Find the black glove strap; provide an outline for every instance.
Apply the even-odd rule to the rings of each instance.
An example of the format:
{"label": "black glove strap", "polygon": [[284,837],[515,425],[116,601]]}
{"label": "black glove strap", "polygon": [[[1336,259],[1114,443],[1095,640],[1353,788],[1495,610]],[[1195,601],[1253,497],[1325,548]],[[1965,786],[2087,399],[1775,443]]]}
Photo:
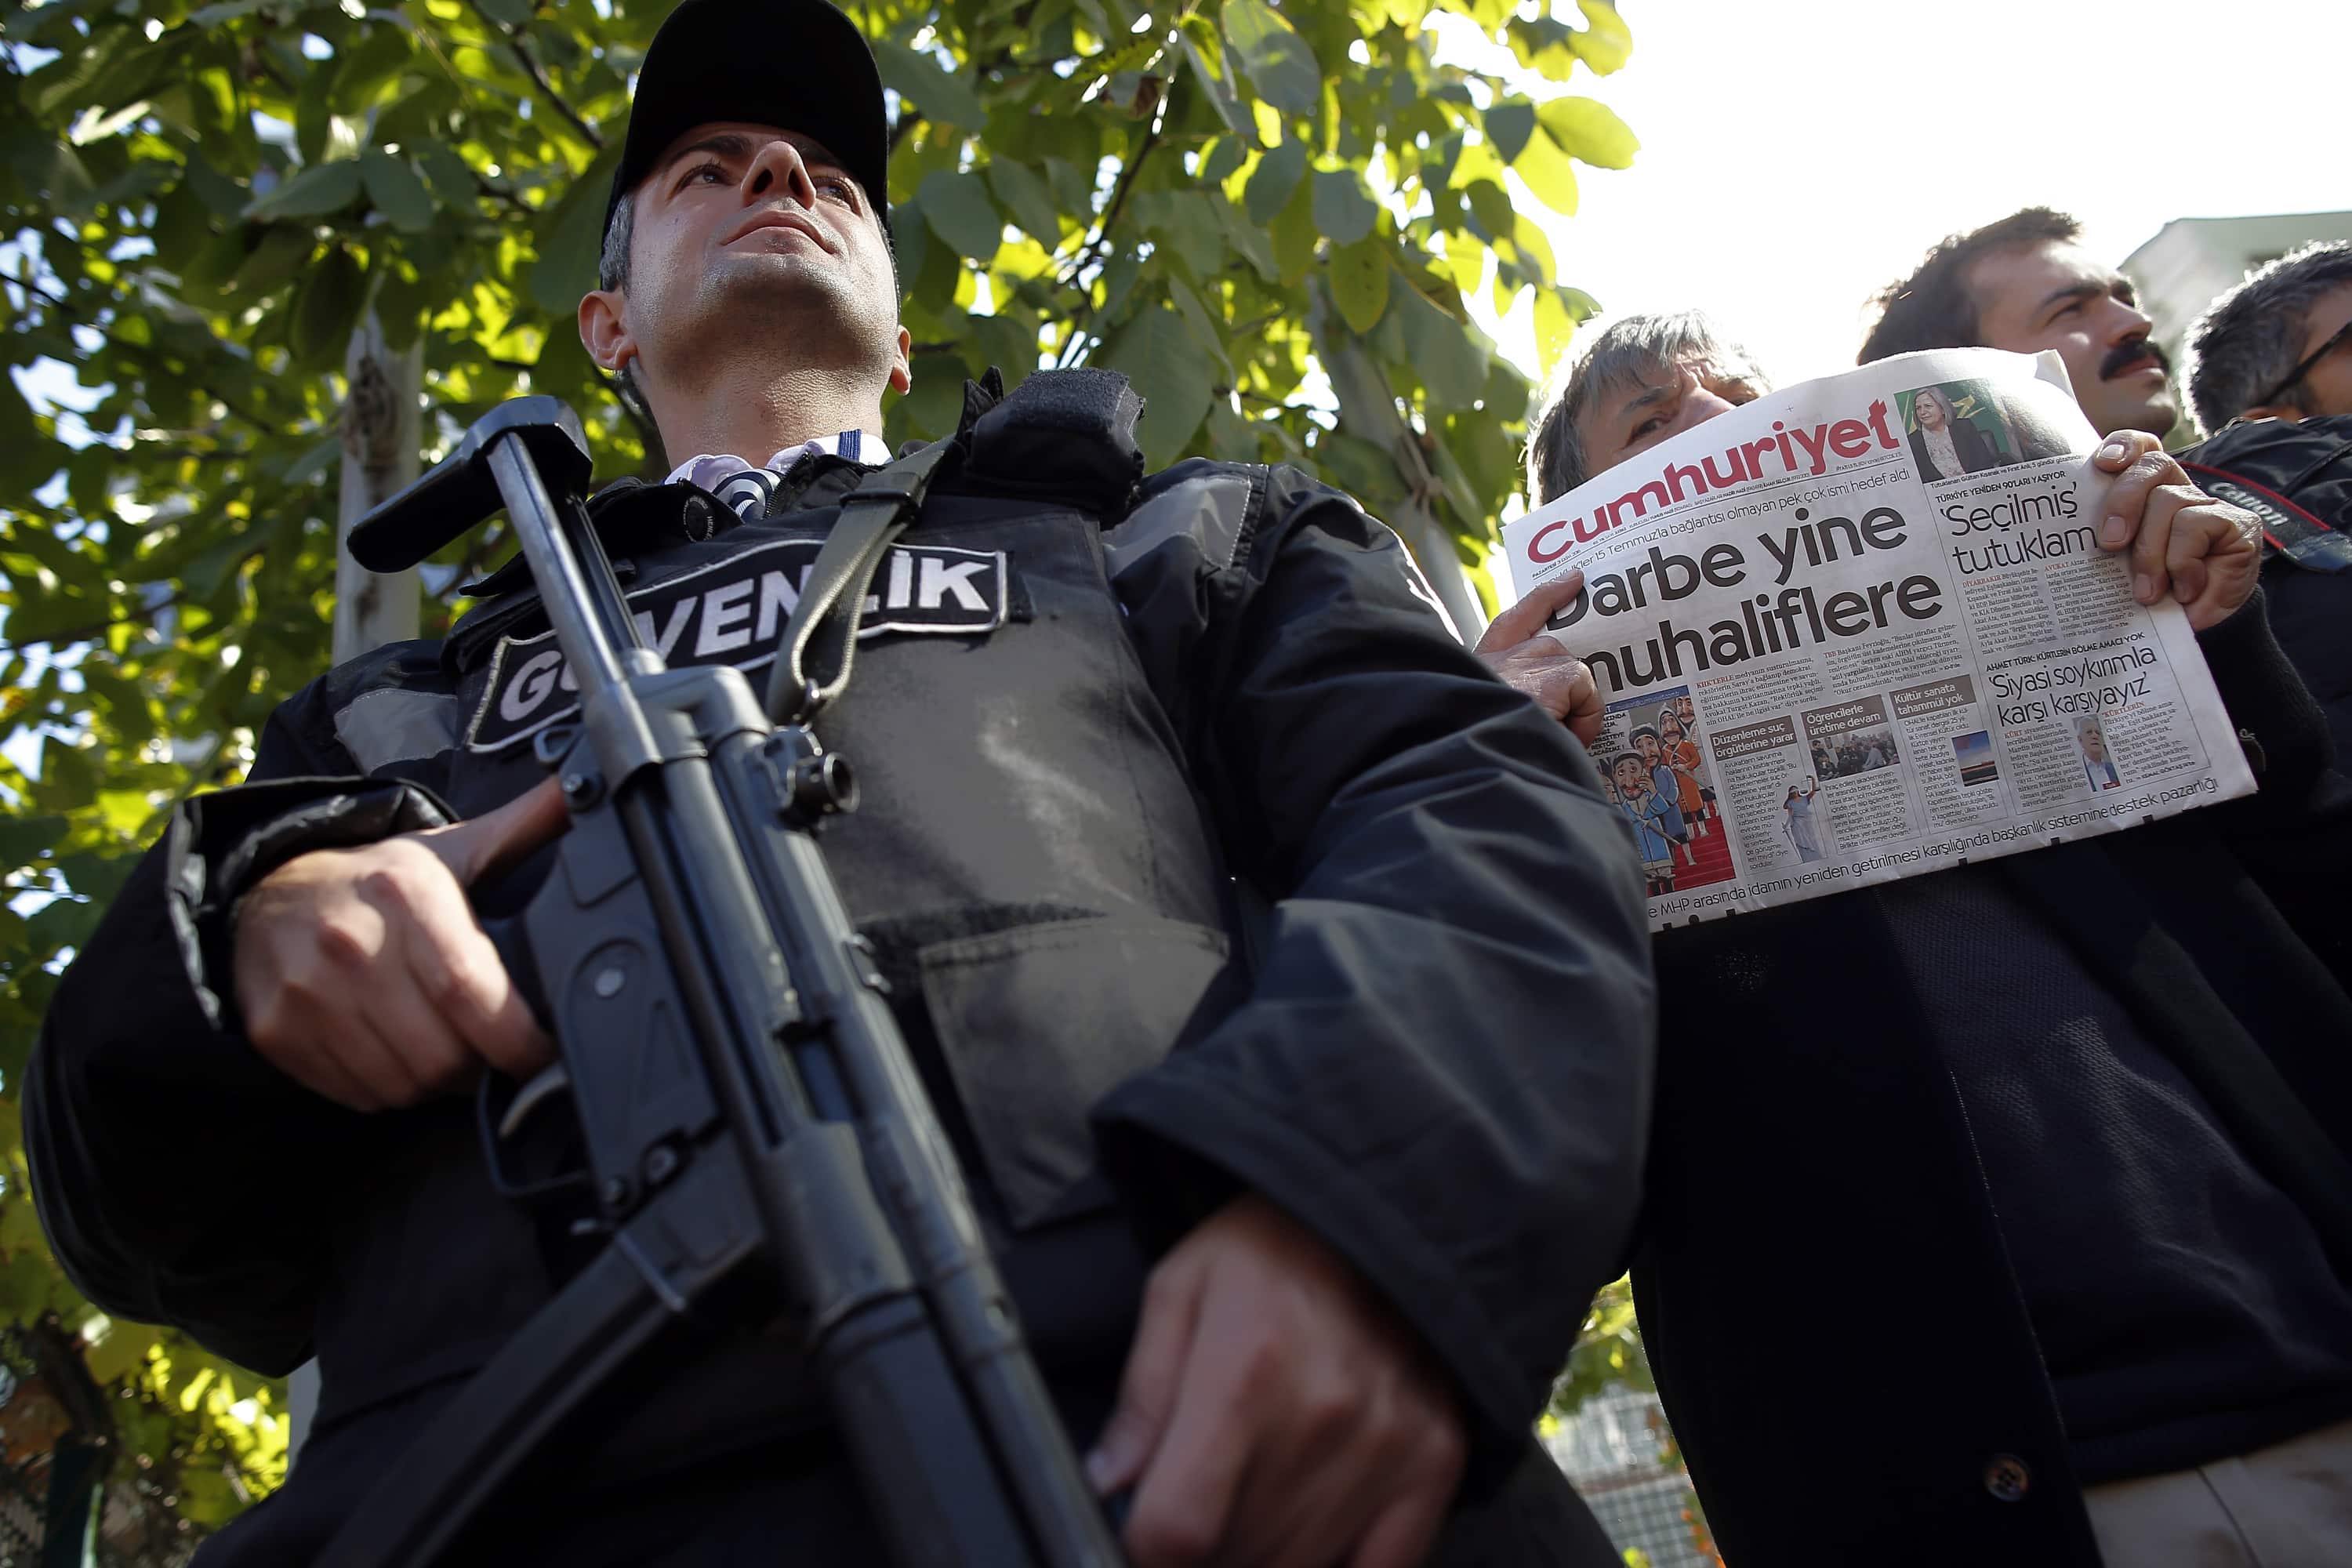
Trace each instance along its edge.
{"label": "black glove strap", "polygon": [[839,518],[816,557],[782,634],[767,688],[765,706],[772,721],[804,724],[843,691],[849,680],[859,625],[873,575],[894,541],[914,522],[939,466],[956,443],[951,437],[930,443],[866,478],[844,501]]}

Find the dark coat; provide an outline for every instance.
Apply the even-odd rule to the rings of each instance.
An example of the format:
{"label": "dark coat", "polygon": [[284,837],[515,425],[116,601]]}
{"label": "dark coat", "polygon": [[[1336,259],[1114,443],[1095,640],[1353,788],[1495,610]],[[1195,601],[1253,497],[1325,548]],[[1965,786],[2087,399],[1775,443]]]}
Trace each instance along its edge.
{"label": "dark coat", "polygon": [[[956,1143],[1038,1355],[1081,1444],[1109,1407],[1150,1257],[1239,1190],[1262,1191],[1344,1254],[1424,1338],[1459,1391],[1475,1456],[1448,1562],[1606,1561],[1606,1543],[1528,1436],[1591,1294],[1621,1266],[1637,1186],[1648,1098],[1652,989],[1635,868],[1581,750],[1450,637],[1397,540],[1343,497],[1291,471],[1192,462],[1137,486],[1141,459],[1050,430],[1017,452],[984,445],[938,489],[902,548],[942,553],[876,592],[938,588],[870,641],[822,729],[858,767],[866,803],[822,840]],[[482,812],[537,782],[527,735],[564,706],[528,581],[509,571],[446,642],[393,645],[314,682],[270,720],[248,784],[193,799],[130,880],[58,992],[23,1094],[35,1192],[60,1261],[108,1311],[176,1325],[240,1363],[274,1373],[316,1353],[323,1379],[319,1421],[289,1484],[208,1549],[207,1563],[297,1564],[575,1261],[562,1237],[489,1190],[466,1102],[362,1118],[316,1099],[271,1069],[239,1034],[226,973],[229,906],[268,858]],[[476,1542],[480,1560],[640,1563],[653,1558],[701,1565],[773,1558],[781,1542],[862,1562],[876,1552],[789,1342],[708,1331],[675,1336],[497,1512],[530,1552]],[[745,522],[685,485],[606,493],[594,510],[640,614],[676,658],[761,659],[774,639],[748,635],[831,524],[855,469],[825,458],[807,463],[762,520]],[[1274,901],[1252,963],[1240,958],[1228,870]],[[981,624],[941,624],[961,585]]]}
{"label": "dark coat", "polygon": [[[1875,890],[1862,890],[1661,934],[1656,948],[1662,1003],[1659,1100],[1634,1289],[1660,1391],[1726,1559],[1745,1568],[1828,1563],[1900,1563],[1929,1568],[2095,1568],[2098,1562],[2057,1409],[1953,1082],[1935,1046]],[[2000,879],[2038,910],[2212,1103],[2235,1140],[2311,1217],[2344,1269],[2352,1258],[2352,1005],[2340,909],[2352,833],[2318,715],[2269,635],[2258,602],[2200,639],[2258,770],[2259,795],[2125,832],[1934,874]],[[1822,1008],[1885,1026],[1824,1027]]]}
{"label": "dark coat", "polygon": [[2338,758],[2352,758],[2352,425],[2348,415],[2294,421],[2263,420],[2235,423],[2200,445],[2178,454],[2192,481],[2222,500],[2255,511],[2265,531],[2262,581],[2278,640],[2328,716]]}
{"label": "dark coat", "polygon": [[[1963,419],[1955,422],[1951,427],[1955,448],[1966,473],[1979,472],[2000,465],[2003,458],[1980,429],[1971,421]],[[1915,429],[1909,434],[1910,446],[1918,472],[1926,481],[1933,482],[1945,478],[1931,463],[1924,432]]]}

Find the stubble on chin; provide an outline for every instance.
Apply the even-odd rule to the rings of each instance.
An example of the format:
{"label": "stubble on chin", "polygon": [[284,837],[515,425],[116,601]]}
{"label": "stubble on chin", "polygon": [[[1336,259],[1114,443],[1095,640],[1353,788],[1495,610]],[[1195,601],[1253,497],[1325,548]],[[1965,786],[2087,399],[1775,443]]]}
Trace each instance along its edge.
{"label": "stubble on chin", "polygon": [[690,327],[685,334],[695,352],[717,363],[751,350],[784,353],[796,361],[845,365],[877,356],[886,369],[896,342],[896,299],[888,280],[866,279],[847,258],[825,254],[790,255],[772,252],[743,258],[724,258],[706,274],[693,295]]}

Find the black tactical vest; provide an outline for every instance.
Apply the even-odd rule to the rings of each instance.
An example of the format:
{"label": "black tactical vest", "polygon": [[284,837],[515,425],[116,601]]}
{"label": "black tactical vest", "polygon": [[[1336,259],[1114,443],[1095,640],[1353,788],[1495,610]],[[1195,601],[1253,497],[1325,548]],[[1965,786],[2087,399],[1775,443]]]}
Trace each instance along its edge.
{"label": "black tactical vest", "polygon": [[[1225,877],[1172,728],[1129,639],[1104,545],[1142,468],[1131,435],[1133,397],[1115,377],[1089,386],[1040,375],[1001,405],[976,395],[964,425],[969,455],[940,477],[922,513],[877,573],[853,682],[818,722],[822,739],[857,766],[864,804],[820,838],[854,918],[877,946],[897,1012],[959,1151],[1043,1364],[1118,1365],[1129,1334],[1143,1265],[1095,1166],[1087,1110],[1114,1086],[1212,1026],[1239,997]],[[467,1103],[390,1117],[367,1213],[339,1231],[319,1322],[322,1436],[375,1412],[395,1426],[401,1396],[478,1367],[578,1260],[563,1232],[573,1215],[523,1211],[488,1188]],[[727,659],[763,670],[801,580],[859,470],[836,458],[803,458],[759,520],[741,521],[690,486],[636,487],[602,496],[593,510],[642,632],[674,664]],[[462,725],[457,747],[408,772],[470,816],[537,783],[530,737],[575,705],[528,581],[508,569],[485,584],[496,594],[456,627],[441,655]],[[709,1334],[682,1336],[602,1458],[581,1462],[621,1474],[817,1422],[786,1340],[740,1333],[716,1355]]]}

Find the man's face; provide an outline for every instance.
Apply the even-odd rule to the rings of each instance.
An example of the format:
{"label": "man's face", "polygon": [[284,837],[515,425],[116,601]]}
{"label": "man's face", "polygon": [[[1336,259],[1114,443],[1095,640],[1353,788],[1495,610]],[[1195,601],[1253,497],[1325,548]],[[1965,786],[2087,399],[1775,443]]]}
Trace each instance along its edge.
{"label": "man's face", "polygon": [[1658,763],[1662,749],[1658,737],[1654,734],[1644,733],[1635,738],[1636,746],[1643,761],[1654,766]]}
{"label": "man's face", "polygon": [[1575,422],[1592,474],[1597,475],[1635,455],[1706,420],[1753,400],[1762,391],[1738,374],[1694,357],[1628,384],[1608,389],[1589,402]]}
{"label": "man's face", "polygon": [[2148,335],[2150,320],[2137,309],[2131,282],[2074,246],[2053,242],[1991,252],[1974,262],[1968,281],[1979,311],[1979,340],[1987,346],[2027,353],[2055,349],[2066,365],[2079,405],[2101,436],[2129,429],[2164,436],[2178,420],[2178,405],[2167,380],[2167,361]]}
{"label": "man's face", "polygon": [[649,380],[675,384],[688,374],[686,360],[724,355],[732,348],[772,352],[780,334],[793,350],[872,366],[902,390],[906,385],[908,337],[897,321],[897,288],[880,221],[861,186],[820,143],[797,132],[741,121],[700,124],[673,143],[636,189],[629,285],[625,294],[599,291],[582,305],[583,339],[604,361],[589,321],[596,300],[607,300],[622,342],[613,357],[640,356]]}
{"label": "man's face", "polygon": [[1628,800],[1635,799],[1648,789],[1648,783],[1639,760],[1629,754],[1619,758],[1613,768],[1613,777],[1619,795]]}
{"label": "man's face", "polygon": [[[2282,416],[2320,416],[2352,414],[2352,336],[2340,341],[2305,372],[2295,386],[2308,412],[2286,405],[2283,397],[2276,410]],[[2297,362],[2315,352],[2352,319],[2352,283],[2346,283],[2319,297],[2306,314],[2296,353]]]}
{"label": "man's face", "polygon": [[2095,764],[2104,761],[2105,751],[2103,734],[2095,728],[2084,730],[2082,736],[2082,745],[2086,757]]}

